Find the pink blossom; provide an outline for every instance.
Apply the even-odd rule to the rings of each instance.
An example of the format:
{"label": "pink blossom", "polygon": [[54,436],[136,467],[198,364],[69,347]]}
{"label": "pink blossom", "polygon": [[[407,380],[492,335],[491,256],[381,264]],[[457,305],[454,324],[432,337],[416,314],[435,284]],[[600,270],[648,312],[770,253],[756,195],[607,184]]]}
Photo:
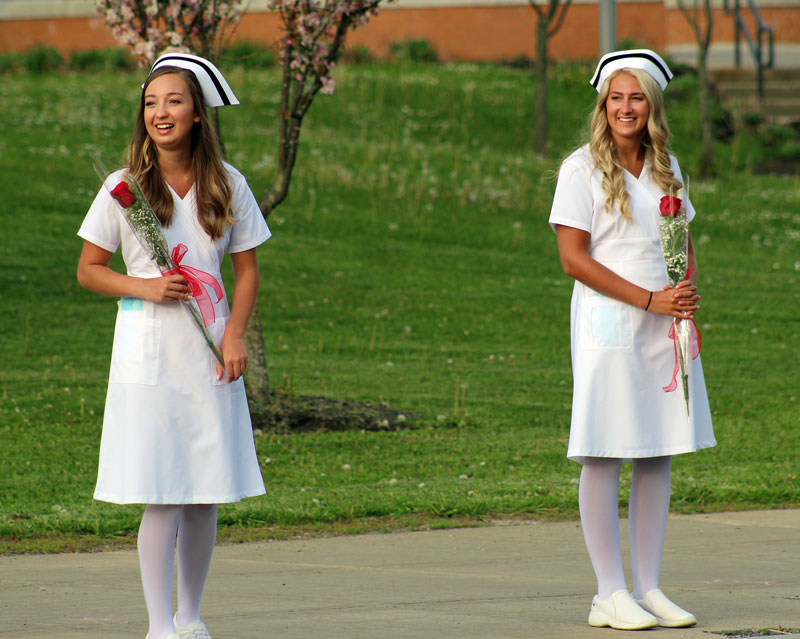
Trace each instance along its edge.
{"label": "pink blossom", "polygon": [[[240,20],[244,6],[240,0],[96,0],[97,13],[103,17],[118,41],[132,48],[143,64],[152,64],[158,51],[169,45],[189,51],[207,51],[209,46],[217,46],[226,27]],[[280,55],[283,60],[287,51],[291,52],[289,81],[304,84],[301,93],[318,88],[324,94],[332,94],[336,85],[331,75],[336,56],[331,46],[342,20],[349,30],[366,24],[371,16],[376,14],[379,2],[392,0],[267,0],[267,6],[272,10],[280,13],[287,35],[281,40]],[[303,80],[309,76],[319,81],[307,85]],[[337,42],[337,52],[344,42]]]}
{"label": "pink blossom", "polygon": [[158,51],[167,45],[197,52],[205,49],[209,41],[218,43],[225,28],[238,20],[243,10],[241,0],[96,0],[97,11],[106,21],[118,41],[132,48],[143,64],[149,64],[153,62]]}
{"label": "pink blossom", "polygon": [[159,9],[158,0],[144,0],[145,9],[145,13],[148,17],[153,18],[157,17],[159,13]]}
{"label": "pink blossom", "polygon": [[321,78],[322,84],[320,91],[322,94],[329,95],[333,95],[335,88],[335,82],[333,78],[329,76],[324,76],[326,77]]}

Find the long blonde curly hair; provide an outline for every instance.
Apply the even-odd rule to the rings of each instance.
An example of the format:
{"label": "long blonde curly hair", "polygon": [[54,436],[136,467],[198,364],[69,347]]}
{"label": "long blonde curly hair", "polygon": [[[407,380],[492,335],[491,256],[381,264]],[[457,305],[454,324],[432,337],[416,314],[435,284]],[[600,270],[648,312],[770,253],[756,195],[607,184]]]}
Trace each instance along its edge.
{"label": "long blonde curly hair", "polygon": [[630,68],[622,68],[612,73],[602,86],[598,94],[596,105],[590,120],[590,134],[589,151],[597,169],[603,173],[602,186],[607,196],[605,207],[606,212],[611,213],[616,202],[623,217],[630,221],[630,198],[625,186],[623,168],[618,158],[607,117],[606,106],[611,80],[622,72],[628,73],[637,79],[649,106],[649,116],[642,143],[645,153],[645,160],[649,163],[652,179],[665,193],[678,192],[683,186],[673,173],[667,143],[670,134],[663,106],[662,91],[656,80],[643,70]]}
{"label": "long blonde curly hair", "polygon": [[162,225],[169,226],[172,221],[174,209],[173,197],[159,170],[158,152],[146,129],[144,118],[145,97],[146,89],[155,78],[171,73],[181,76],[188,85],[195,112],[201,120],[193,125],[191,143],[192,158],[196,188],[197,212],[200,224],[212,240],[219,239],[234,222],[232,206],[232,191],[214,130],[203,101],[202,91],[195,75],[191,72],[181,68],[165,66],[157,69],[146,80],[142,90],[138,113],[129,152],[129,171],[139,184]]}

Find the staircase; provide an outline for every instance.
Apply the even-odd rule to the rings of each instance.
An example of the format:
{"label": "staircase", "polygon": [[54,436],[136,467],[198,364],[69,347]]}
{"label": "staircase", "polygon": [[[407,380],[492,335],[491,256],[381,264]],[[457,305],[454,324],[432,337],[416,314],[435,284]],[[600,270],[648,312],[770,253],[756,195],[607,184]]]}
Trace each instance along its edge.
{"label": "staircase", "polygon": [[[735,69],[711,71],[711,79],[722,102],[738,115],[749,112],[759,112],[768,121],[779,123],[800,125],[800,68],[775,68],[775,46],[773,29],[763,21],[755,0],[722,0],[725,13],[734,19],[734,53]],[[755,69],[742,68],[742,52],[748,57],[749,65]]]}
{"label": "staircase", "polygon": [[763,69],[763,96],[759,100],[757,76],[755,69],[720,69],[710,71],[711,79],[722,102],[737,115],[749,112],[761,112],[767,121],[785,124],[800,124],[800,69]]}

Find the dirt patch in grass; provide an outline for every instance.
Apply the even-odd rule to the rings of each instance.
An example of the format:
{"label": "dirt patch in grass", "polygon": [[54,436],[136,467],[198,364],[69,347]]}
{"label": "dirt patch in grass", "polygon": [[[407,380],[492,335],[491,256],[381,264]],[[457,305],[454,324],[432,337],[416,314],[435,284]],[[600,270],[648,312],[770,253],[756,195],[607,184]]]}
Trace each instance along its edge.
{"label": "dirt patch in grass", "polygon": [[338,400],[324,397],[287,395],[280,393],[271,395],[271,401],[259,415],[253,415],[253,429],[283,433],[294,432],[341,431],[349,430],[392,431],[418,424],[423,417],[421,414],[392,408],[384,404],[377,404]]}

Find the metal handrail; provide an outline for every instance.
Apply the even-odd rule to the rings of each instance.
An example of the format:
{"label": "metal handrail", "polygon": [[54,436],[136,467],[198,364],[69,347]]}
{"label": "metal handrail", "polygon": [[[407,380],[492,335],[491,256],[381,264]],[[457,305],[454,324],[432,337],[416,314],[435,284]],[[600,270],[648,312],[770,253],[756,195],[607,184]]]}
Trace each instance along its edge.
{"label": "metal handrail", "polygon": [[[740,41],[743,36],[755,61],[757,69],[757,88],[759,99],[763,98],[764,89],[763,70],[774,66],[774,35],[772,27],[765,25],[755,4],[754,0],[745,0],[755,20],[756,26],[756,36],[755,43],[752,37],[742,15],[742,10],[740,6],[740,0],[733,0],[733,9],[730,8],[730,0],[724,0],[724,9],[727,14],[733,16],[735,20],[735,47],[734,54],[736,68],[741,67]],[[765,52],[767,57],[766,62],[764,58]]]}

